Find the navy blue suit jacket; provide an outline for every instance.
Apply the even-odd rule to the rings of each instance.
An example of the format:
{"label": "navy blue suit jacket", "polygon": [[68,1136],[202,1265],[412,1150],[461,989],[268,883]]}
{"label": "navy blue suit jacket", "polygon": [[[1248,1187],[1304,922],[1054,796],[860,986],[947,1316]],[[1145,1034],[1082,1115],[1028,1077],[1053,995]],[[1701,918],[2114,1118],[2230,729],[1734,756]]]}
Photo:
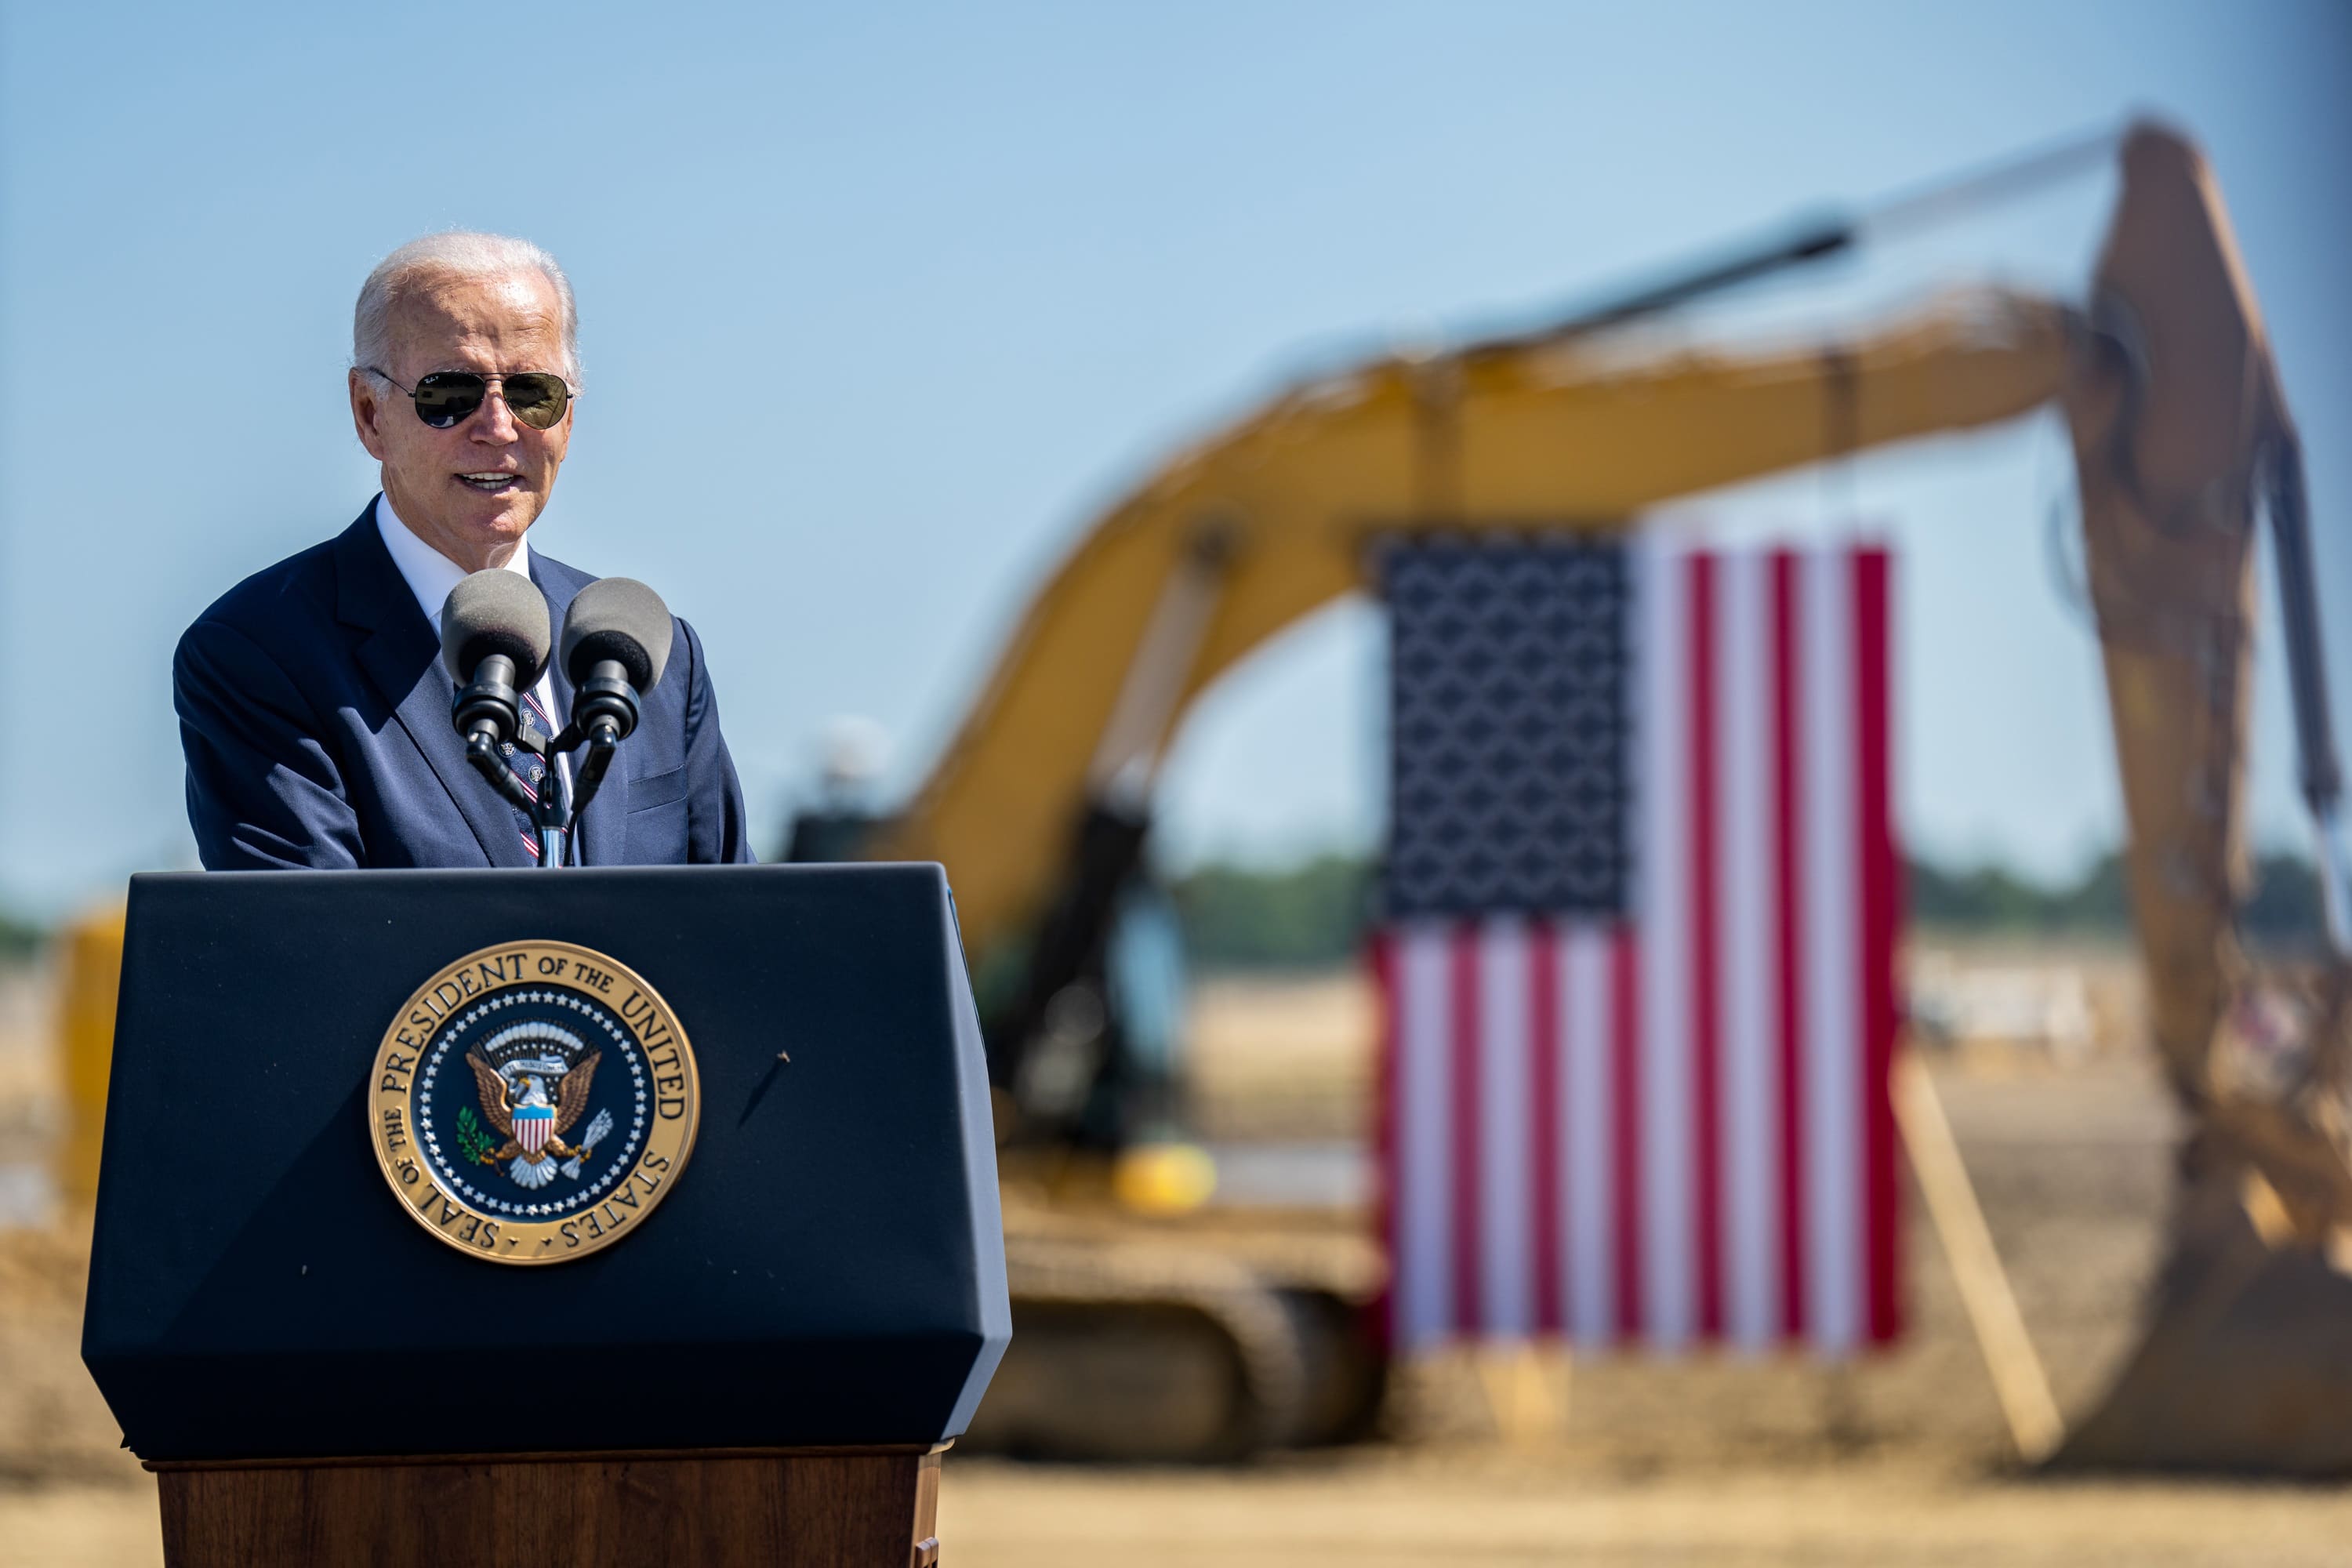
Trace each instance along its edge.
{"label": "navy blue suit jacket", "polygon": [[[469,765],[450,718],[455,685],[442,665],[437,636],[381,540],[371,504],[342,534],[256,574],[220,598],[183,635],[174,658],[174,694],[187,765],[187,805],[203,864],[209,869],[526,867],[535,863],[514,812]],[[663,680],[646,697],[640,721],[576,826],[579,862],[590,866],[751,861],[740,784],[723,741],[702,647],[691,627],[679,620]],[[593,577],[532,551],[530,567],[559,628],[573,596]],[[571,686],[560,668],[551,674],[561,720],[571,706]]]}

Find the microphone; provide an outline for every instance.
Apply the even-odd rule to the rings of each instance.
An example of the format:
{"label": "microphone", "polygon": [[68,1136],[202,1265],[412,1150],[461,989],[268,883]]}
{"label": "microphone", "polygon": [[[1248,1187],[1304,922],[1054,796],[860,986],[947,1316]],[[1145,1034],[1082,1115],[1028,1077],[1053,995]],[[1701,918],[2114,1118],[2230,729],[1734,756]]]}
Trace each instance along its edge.
{"label": "microphone", "polygon": [[459,689],[453,704],[453,723],[472,748],[478,742],[493,744],[514,741],[520,726],[518,693],[534,687],[546,668],[551,639],[547,601],[534,583],[520,573],[493,569],[473,573],[458,584],[446,598],[441,618],[442,659]]}
{"label": "microphone", "polygon": [[601,751],[629,736],[638,721],[641,697],[660,682],[672,646],[675,624],[661,596],[640,582],[619,577],[596,580],[583,587],[571,603],[561,635],[562,666],[575,689],[570,724]]}

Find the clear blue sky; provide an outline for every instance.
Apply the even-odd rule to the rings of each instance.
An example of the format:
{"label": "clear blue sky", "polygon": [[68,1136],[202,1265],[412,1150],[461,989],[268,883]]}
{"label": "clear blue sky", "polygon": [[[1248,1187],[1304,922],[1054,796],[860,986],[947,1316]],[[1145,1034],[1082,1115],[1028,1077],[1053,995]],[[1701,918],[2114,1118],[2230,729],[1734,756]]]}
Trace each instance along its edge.
{"label": "clear blue sky", "polygon": [[[2217,163],[2309,447],[2343,723],[2352,652],[2352,8],[2330,2],[2238,6],[2041,3],[1958,5],[1582,5],[184,7],[8,4],[0,12],[0,898],[48,911],[188,855],[167,668],[178,630],[234,580],[341,528],[373,490],[342,395],[352,295],[375,258],[420,230],[464,225],[529,235],[565,259],[582,299],[587,381],[572,460],[536,543],[589,570],[650,580],[706,635],[734,755],[772,834],[830,714],[867,713],[888,728],[898,784],[919,778],[1033,584],[1102,503],[1180,440],[1244,406],[1305,355],[1542,305],[1819,205],[1862,199],[2146,108],[2189,126]],[[1693,509],[1734,533],[1822,530],[1858,512],[1891,525],[1908,553],[1904,811],[1915,844],[2064,871],[2116,831],[2094,646],[2052,587],[2043,536],[2069,480],[2061,434],[2032,421],[2009,431],[1727,496]],[[1211,697],[1181,740],[1167,782],[1166,852],[1278,858],[1378,834],[1378,617],[1359,607],[1304,626]],[[2085,273],[2112,186],[2096,178],[1763,301],[1777,315],[1843,310],[1984,274],[2071,289]],[[2256,772],[2260,831],[2296,839],[2281,679],[2266,668]]]}

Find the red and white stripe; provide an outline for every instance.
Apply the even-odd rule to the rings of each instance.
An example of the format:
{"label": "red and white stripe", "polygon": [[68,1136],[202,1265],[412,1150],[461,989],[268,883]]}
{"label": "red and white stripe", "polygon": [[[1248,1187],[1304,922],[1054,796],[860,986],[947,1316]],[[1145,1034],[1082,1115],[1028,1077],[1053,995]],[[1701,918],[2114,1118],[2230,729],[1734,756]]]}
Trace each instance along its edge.
{"label": "red and white stripe", "polygon": [[1632,625],[1635,882],[1632,920],[1607,923],[1512,916],[1401,922],[1376,936],[1373,957],[1386,1007],[1381,1128],[1384,1220],[1391,1249],[1391,1326],[1400,1350],[1460,1338],[1564,1336],[1588,1347],[1637,1341],[1667,1352],[1711,1341],[1755,1351],[1794,1341],[1832,1355],[1893,1338],[1899,1327],[1897,1193],[1888,1072],[1897,1024],[1894,966],[1901,903],[1890,798],[1891,561],[1883,548],[1749,552],[1636,550]]}

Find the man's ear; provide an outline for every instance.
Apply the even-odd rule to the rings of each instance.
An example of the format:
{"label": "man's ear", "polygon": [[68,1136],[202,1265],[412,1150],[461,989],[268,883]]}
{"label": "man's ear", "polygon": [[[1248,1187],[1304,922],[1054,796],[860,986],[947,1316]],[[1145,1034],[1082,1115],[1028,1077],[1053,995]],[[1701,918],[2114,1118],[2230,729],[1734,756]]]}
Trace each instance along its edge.
{"label": "man's ear", "polygon": [[356,434],[366,451],[379,461],[386,460],[386,451],[379,423],[383,411],[383,402],[379,395],[375,378],[355,367],[348,371],[348,387]]}

